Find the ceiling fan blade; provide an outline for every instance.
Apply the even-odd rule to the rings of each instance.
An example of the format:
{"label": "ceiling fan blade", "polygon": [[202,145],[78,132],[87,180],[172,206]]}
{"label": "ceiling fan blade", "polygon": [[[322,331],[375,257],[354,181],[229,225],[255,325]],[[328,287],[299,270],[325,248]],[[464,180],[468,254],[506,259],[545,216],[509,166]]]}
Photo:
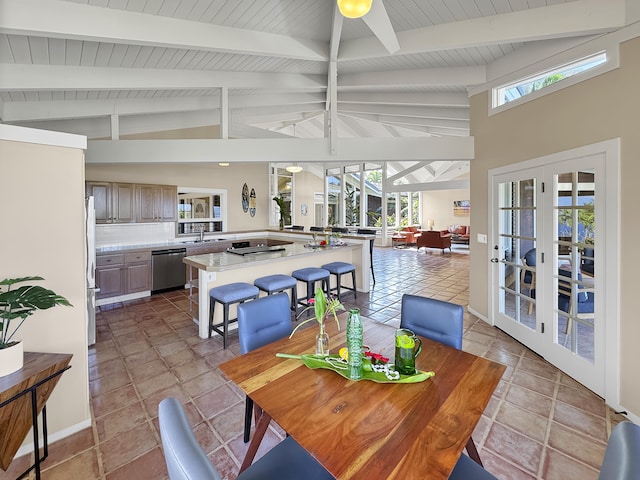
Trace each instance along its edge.
{"label": "ceiling fan blade", "polygon": [[398,40],[387,13],[382,0],[373,0],[371,10],[365,15],[362,18],[367,25],[389,53],[393,53],[399,50],[400,46]]}

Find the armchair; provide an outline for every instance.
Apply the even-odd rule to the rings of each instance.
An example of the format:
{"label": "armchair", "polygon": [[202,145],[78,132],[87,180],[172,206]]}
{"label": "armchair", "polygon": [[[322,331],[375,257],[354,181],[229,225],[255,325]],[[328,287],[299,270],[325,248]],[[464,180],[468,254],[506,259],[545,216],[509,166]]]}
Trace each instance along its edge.
{"label": "armchair", "polygon": [[418,238],[422,235],[420,231],[417,226],[407,226],[403,227],[401,231],[406,240],[407,244],[416,244]]}
{"label": "armchair", "polygon": [[442,249],[443,255],[445,249],[448,247],[451,253],[451,237],[447,230],[437,231],[423,230],[421,236],[417,238],[417,245],[418,249],[423,247],[428,248],[437,248]]}

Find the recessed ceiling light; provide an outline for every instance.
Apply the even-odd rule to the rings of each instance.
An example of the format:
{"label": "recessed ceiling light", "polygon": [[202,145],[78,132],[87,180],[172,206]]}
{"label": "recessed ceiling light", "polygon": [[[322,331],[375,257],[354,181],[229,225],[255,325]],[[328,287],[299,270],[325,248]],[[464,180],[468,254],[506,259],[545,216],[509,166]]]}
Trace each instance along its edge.
{"label": "recessed ceiling light", "polygon": [[226,162],[219,162],[218,165],[222,167],[226,167],[230,165],[230,163]]}

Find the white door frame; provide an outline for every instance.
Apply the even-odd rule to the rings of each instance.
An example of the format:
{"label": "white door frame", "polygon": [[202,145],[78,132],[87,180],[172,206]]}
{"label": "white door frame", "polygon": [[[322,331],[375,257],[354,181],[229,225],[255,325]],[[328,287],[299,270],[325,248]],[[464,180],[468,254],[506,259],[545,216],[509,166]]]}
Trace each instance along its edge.
{"label": "white door frame", "polygon": [[[497,231],[493,185],[494,176],[566,161],[588,156],[601,155],[605,156],[604,181],[606,191],[605,212],[604,217],[600,217],[596,226],[597,234],[606,248],[600,248],[595,261],[600,263],[606,281],[602,282],[602,298],[606,298],[604,316],[606,320],[605,349],[604,398],[607,404],[615,408],[620,408],[620,320],[619,315],[620,293],[619,285],[620,245],[620,139],[616,138],[494,169],[488,171],[488,220],[491,246],[497,244]],[[495,324],[494,319],[499,306],[495,304],[494,288],[498,285],[497,268],[489,268],[488,277],[490,287],[488,293],[489,319],[491,324]],[[550,213],[538,210],[538,220],[541,224]]]}

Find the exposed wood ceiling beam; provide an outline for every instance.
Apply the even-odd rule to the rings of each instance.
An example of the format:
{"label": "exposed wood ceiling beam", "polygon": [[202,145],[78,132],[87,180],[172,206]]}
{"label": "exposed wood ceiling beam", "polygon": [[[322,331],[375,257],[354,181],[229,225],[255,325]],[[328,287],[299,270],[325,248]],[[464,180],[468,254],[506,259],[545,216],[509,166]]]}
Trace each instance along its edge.
{"label": "exposed wood ceiling beam", "polygon": [[469,109],[464,107],[456,107],[452,108],[444,107],[426,107],[420,106],[412,107],[406,106],[382,105],[341,104],[339,107],[339,113],[362,113],[386,115],[391,115],[400,117],[423,118],[458,120],[469,120]]}
{"label": "exposed wood ceiling beam", "polygon": [[130,44],[226,52],[250,55],[270,56],[315,61],[326,61],[328,57],[327,46],[322,43],[280,35],[214,25],[207,23],[190,21],[71,2],[54,0],[0,0],[0,32],[12,34],[106,42],[121,44]]}
{"label": "exposed wood ceiling beam", "polygon": [[418,162],[413,165],[405,168],[400,172],[394,175],[387,177],[387,180],[392,183],[399,179],[404,177],[409,174],[415,171],[423,168],[429,164],[425,162]]}
{"label": "exposed wood ceiling beam", "polygon": [[432,191],[448,190],[465,189],[469,189],[470,185],[470,180],[453,180],[451,181],[435,181],[423,183],[402,184],[400,185],[387,184],[385,188],[386,192],[409,192]]}
{"label": "exposed wood ceiling beam", "polygon": [[351,74],[341,74],[339,91],[362,90],[369,88],[411,86],[455,86],[478,85],[486,82],[486,66],[475,66],[473,67],[441,68],[382,71]]}
{"label": "exposed wood ceiling beam", "polygon": [[383,45],[387,52],[392,54],[398,51],[400,47],[397,36],[395,32],[385,8],[382,0],[373,0],[370,11],[361,18],[374,34],[379,42]]}
{"label": "exposed wood ceiling beam", "polygon": [[194,89],[218,87],[241,88],[253,89],[257,88],[268,89],[285,88],[301,90],[326,87],[326,77],[319,75],[309,75],[278,73],[266,73],[214,71],[130,68],[89,67],[49,65],[0,64],[0,90],[94,90],[105,89],[109,90]]}
{"label": "exposed wood ceiling beam", "polygon": [[[205,97],[136,98],[122,98],[106,100],[63,100],[28,102],[7,102],[4,114],[4,121],[11,121],[48,120],[70,118],[83,118],[115,114],[122,115],[141,115],[155,113],[166,113],[186,111],[219,109],[220,105],[219,96]],[[260,107],[309,104],[321,104],[324,100],[323,95],[315,93],[291,94],[257,94],[249,96],[229,96],[229,103],[231,110],[250,107]]]}
{"label": "exposed wood ceiling beam", "polygon": [[436,126],[453,130],[457,130],[464,131],[468,134],[470,123],[468,119],[457,120],[447,119],[419,118],[415,118],[387,115],[380,115],[364,113],[351,112],[347,113],[341,113],[341,115],[346,115],[377,122],[398,126],[405,128],[428,128]]}
{"label": "exposed wood ceiling beam", "polygon": [[115,141],[89,141],[86,157],[86,163],[175,163],[177,158],[182,163],[203,163],[210,162],[212,158],[224,158],[230,161],[251,162],[256,161],[256,152],[261,152],[261,161],[270,162],[346,162],[361,161],[365,157],[368,161],[437,160],[471,160],[474,155],[474,137],[448,138],[425,137],[421,138],[339,138],[336,156],[329,154],[328,139],[301,139],[297,138],[273,139],[237,139],[225,141],[217,140],[165,140],[161,142],[141,140]]}
{"label": "exposed wood ceiling beam", "polygon": [[414,93],[416,92],[370,92],[364,93],[351,91],[338,93],[338,103],[378,104],[420,106],[464,107],[469,107],[469,96],[465,93],[454,93],[444,92],[440,93],[426,92]]}
{"label": "exposed wood ceiling beam", "polygon": [[[603,33],[625,25],[625,0],[577,0],[572,2],[495,15],[417,29],[401,31],[397,33],[401,48],[394,54],[404,55],[443,50],[447,50],[505,43],[513,43]],[[388,52],[376,39],[367,37],[343,41],[340,50],[339,60],[355,60],[387,56]]]}
{"label": "exposed wood ceiling beam", "polygon": [[[231,89],[269,89],[280,90],[284,88],[300,91],[326,89],[327,78],[322,75],[217,71],[129,68],[95,67],[56,65],[5,64],[0,64],[0,90],[10,91],[17,90],[47,91],[52,90],[102,90],[202,89],[215,88],[226,86]],[[477,85],[486,82],[485,67],[462,67],[413,70],[388,71],[341,75],[338,90],[344,94],[377,87],[404,86],[421,87],[451,85]]]}

